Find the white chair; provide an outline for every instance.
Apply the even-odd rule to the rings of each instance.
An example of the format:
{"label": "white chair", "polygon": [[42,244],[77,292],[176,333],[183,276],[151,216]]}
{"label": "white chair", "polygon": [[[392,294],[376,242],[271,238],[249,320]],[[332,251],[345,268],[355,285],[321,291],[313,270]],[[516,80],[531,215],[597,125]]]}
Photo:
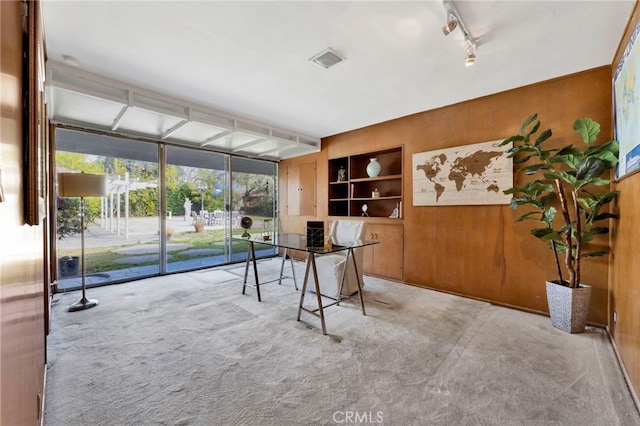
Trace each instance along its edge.
{"label": "white chair", "polygon": [[240,227],[240,221],[242,216],[240,215],[238,211],[232,211],[232,226],[238,228]]}
{"label": "white chair", "polygon": [[[357,280],[354,268],[353,261],[350,257],[347,264],[347,250],[329,254],[316,256],[316,263],[319,285],[321,294],[328,297],[338,299],[338,292],[346,263],[347,270],[342,290],[342,295],[351,295],[357,292]],[[329,235],[336,242],[344,241],[363,240],[365,237],[365,230],[366,222],[357,220],[335,220],[331,225]],[[363,275],[363,248],[358,248],[353,251],[358,270],[361,286],[364,286]],[[315,293],[315,287],[311,278],[306,289]]]}
{"label": "white chair", "polygon": [[225,214],[223,211],[219,210],[215,210],[214,213],[214,224],[220,225],[224,223],[224,220]]}

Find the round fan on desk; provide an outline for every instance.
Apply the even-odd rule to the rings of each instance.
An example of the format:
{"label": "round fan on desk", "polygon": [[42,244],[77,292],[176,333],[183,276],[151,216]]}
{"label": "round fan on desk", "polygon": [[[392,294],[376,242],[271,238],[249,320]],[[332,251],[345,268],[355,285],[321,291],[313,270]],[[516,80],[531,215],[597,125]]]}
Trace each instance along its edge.
{"label": "round fan on desk", "polygon": [[240,227],[245,230],[241,236],[243,238],[250,238],[250,234],[246,231],[251,228],[252,224],[253,223],[251,218],[247,216],[243,216],[240,221]]}

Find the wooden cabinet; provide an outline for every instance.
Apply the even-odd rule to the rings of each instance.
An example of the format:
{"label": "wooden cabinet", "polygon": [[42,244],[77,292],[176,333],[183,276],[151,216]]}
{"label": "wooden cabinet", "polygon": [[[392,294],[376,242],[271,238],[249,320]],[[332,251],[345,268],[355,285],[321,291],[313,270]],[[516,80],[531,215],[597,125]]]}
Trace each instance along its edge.
{"label": "wooden cabinet", "polygon": [[[328,167],[329,179],[328,215],[333,216],[363,216],[363,206],[366,205],[366,212],[369,217],[391,217],[397,209],[397,218],[401,218],[402,196],[402,146],[386,150],[363,153],[346,157],[330,159]],[[366,168],[372,158],[376,158],[382,167],[379,175],[374,177],[367,176]]]}
{"label": "wooden cabinet", "polygon": [[288,215],[293,216],[316,216],[316,161],[303,163],[289,166],[287,169],[287,207]]}
{"label": "wooden cabinet", "polygon": [[381,241],[380,244],[376,244],[365,248],[364,259],[364,274],[373,275],[402,281],[404,276],[403,271],[403,224],[390,224],[374,223],[368,222],[366,225],[366,239]]}

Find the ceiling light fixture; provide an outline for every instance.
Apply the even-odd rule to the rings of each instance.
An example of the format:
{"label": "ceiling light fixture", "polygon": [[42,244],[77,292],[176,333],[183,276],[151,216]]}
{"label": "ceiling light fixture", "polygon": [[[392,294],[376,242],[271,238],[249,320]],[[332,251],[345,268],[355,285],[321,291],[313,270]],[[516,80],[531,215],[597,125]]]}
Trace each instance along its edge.
{"label": "ceiling light fixture", "polygon": [[447,17],[447,21],[446,25],[443,26],[442,30],[445,36],[449,34],[456,28],[458,23],[455,15],[449,11],[448,10]]}
{"label": "ceiling light fixture", "polygon": [[465,66],[471,66],[475,64],[476,55],[475,51],[476,47],[475,43],[470,43],[472,42],[467,41],[467,45],[465,61]]}
{"label": "ceiling light fixture", "polygon": [[463,21],[452,0],[443,0],[442,4],[447,14],[447,20],[446,24],[442,29],[445,36],[452,32],[456,28],[460,28],[465,40],[466,50],[465,65],[470,66],[475,63],[476,55],[476,49],[478,42],[471,34]]}

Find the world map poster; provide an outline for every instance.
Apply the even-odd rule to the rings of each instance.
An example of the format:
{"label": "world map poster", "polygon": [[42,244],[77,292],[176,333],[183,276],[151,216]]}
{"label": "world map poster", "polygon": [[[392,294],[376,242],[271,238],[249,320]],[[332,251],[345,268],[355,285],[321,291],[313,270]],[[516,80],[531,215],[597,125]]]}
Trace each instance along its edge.
{"label": "world map poster", "polygon": [[507,157],[506,152],[512,145],[499,146],[502,141],[498,140],[439,150],[416,153],[412,155],[413,177],[413,206],[510,204],[511,195],[505,195],[503,191],[513,186],[513,160]]}

